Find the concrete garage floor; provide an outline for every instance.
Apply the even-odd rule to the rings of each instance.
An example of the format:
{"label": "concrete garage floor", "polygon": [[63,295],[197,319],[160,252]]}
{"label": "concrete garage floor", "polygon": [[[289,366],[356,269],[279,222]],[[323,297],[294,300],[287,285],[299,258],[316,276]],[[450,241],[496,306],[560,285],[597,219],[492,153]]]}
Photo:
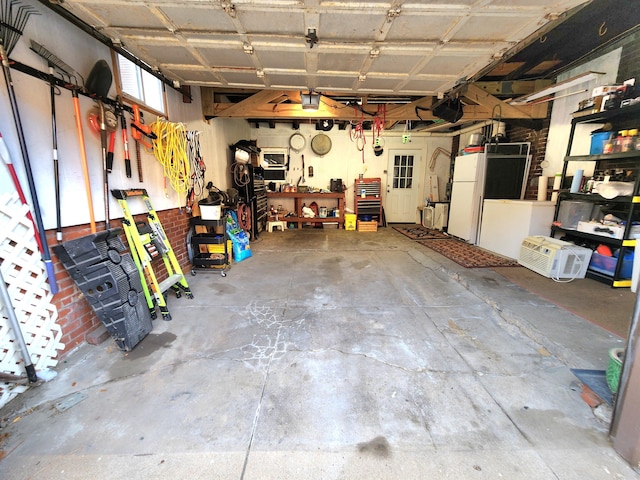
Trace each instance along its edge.
{"label": "concrete garage floor", "polygon": [[200,479],[498,479],[635,479],[640,477],[611,447],[606,422],[596,417],[581,397],[581,386],[569,368],[606,369],[608,348],[624,345],[621,339],[529,293],[490,269],[465,269],[389,228],[368,233],[316,229],[267,233],[252,245],[253,257],[232,267],[227,277],[204,271],[188,278],[196,299],[169,299],[173,322],[154,321],[154,331],[128,355],[118,351],[110,340],[99,346],[83,345],[58,366],[58,377],[21,395],[1,411],[0,448],[6,457],[0,463],[1,479],[171,478]]}

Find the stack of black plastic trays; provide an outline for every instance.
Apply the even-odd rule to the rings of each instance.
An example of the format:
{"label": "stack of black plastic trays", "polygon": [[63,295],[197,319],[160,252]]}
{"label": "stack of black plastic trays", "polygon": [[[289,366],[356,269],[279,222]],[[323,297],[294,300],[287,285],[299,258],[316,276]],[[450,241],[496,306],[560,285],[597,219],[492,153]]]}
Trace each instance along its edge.
{"label": "stack of black plastic trays", "polygon": [[104,325],[118,346],[123,351],[131,351],[152,329],[151,316],[145,298],[138,269],[129,253],[124,253],[125,247],[119,235],[122,229],[112,229],[67,241],[52,248],[75,283],[85,296]]}

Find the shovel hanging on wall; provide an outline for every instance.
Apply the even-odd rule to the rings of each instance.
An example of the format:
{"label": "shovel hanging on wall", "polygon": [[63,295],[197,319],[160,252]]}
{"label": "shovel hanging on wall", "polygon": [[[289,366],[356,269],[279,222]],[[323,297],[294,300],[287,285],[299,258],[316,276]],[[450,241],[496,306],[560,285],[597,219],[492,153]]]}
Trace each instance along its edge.
{"label": "shovel hanging on wall", "polygon": [[102,99],[107,97],[113,79],[109,64],[104,60],[99,60],[95,64],[86,80],[85,85],[87,92],[96,97],[100,111],[100,129],[103,169],[104,197],[105,219],[105,227],[108,231],[110,227],[109,196],[108,173],[109,172],[108,159],[107,130],[104,105]]}

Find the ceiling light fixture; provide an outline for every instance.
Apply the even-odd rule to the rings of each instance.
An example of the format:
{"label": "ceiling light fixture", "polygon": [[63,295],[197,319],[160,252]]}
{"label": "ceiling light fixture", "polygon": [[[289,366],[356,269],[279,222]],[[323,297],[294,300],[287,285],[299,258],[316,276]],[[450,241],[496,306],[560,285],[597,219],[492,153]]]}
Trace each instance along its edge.
{"label": "ceiling light fixture", "polygon": [[244,53],[251,55],[254,53],[254,47],[246,43],[244,43],[243,46]]}
{"label": "ceiling light fixture", "polygon": [[264,70],[260,69],[256,70],[256,72],[257,78],[262,78],[266,75],[265,74]]}
{"label": "ceiling light fixture", "polygon": [[301,101],[302,109],[307,110],[318,110],[320,102],[320,94],[314,93],[311,89],[308,94],[301,93]]}
{"label": "ceiling light fixture", "polygon": [[360,74],[358,77],[358,81],[362,82],[366,81],[367,76],[365,75],[367,74]]}
{"label": "ceiling light fixture", "polygon": [[376,47],[371,49],[369,54],[370,56],[370,58],[376,58],[379,56],[380,52],[379,48]]}

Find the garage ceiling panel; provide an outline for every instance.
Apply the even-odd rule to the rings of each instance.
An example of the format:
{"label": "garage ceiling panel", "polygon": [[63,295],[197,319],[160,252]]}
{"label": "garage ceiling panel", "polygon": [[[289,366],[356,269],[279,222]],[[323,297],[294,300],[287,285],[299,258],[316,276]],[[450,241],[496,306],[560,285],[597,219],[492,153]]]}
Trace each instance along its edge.
{"label": "garage ceiling panel", "polygon": [[402,41],[420,42],[429,41],[436,41],[444,37],[447,32],[456,21],[458,17],[451,15],[422,15],[417,14],[410,16],[402,16],[394,21],[386,38],[389,41],[397,42]]}
{"label": "garage ceiling panel", "polygon": [[304,16],[302,12],[276,11],[264,11],[259,14],[249,12],[239,14],[239,19],[248,34],[257,33],[267,33],[281,35],[303,35],[305,32]]}
{"label": "garage ceiling panel", "polygon": [[316,79],[317,86],[317,90],[325,92],[330,91],[337,89],[341,91],[350,90],[357,81],[357,76],[344,76],[322,75],[318,75]]}
{"label": "garage ceiling panel", "polygon": [[198,48],[197,51],[206,61],[208,66],[220,68],[231,67],[254,68],[254,67],[251,57],[243,52],[241,45],[236,46],[238,47],[224,48]]}
{"label": "garage ceiling panel", "polygon": [[373,62],[369,68],[367,73],[376,74],[393,74],[406,75],[412,71],[416,65],[425,60],[425,57],[416,55],[399,55],[394,52],[388,54],[386,53],[382,54],[377,58]]}
{"label": "garage ceiling panel", "polygon": [[[68,0],[57,2],[40,0],[54,10],[67,11],[109,39],[120,40],[127,50],[151,66],[159,66],[163,75],[184,85],[223,87],[234,94],[231,98],[242,98],[264,89],[297,91],[315,90],[325,94],[335,91],[342,95],[419,97],[423,106],[431,105],[436,95],[457,92],[490,73],[505,72],[505,81],[538,71],[541,78],[550,70],[569,63],[565,57],[553,58],[537,42],[568,18],[577,17],[581,6],[586,5],[585,11],[602,3],[619,5],[624,0],[536,0],[300,0]],[[533,44],[539,49],[523,61],[515,57]],[[240,110],[221,106],[216,112]],[[501,68],[510,61],[518,64],[512,68]],[[310,38],[311,29],[316,29],[317,38]]]}
{"label": "garage ceiling panel", "polygon": [[[472,65],[478,61],[478,56],[469,56],[461,55],[459,56],[437,56],[433,57],[422,67],[418,73],[423,74],[457,75],[461,72],[465,72]],[[481,63],[486,63],[491,59],[487,56],[481,59]]]}
{"label": "garage ceiling panel", "polygon": [[178,64],[193,63],[194,59],[189,50],[182,46],[170,47],[172,46],[147,45],[143,47],[146,53],[154,58],[161,58],[165,65],[170,64]]}
{"label": "garage ceiling panel", "polygon": [[487,14],[474,16],[466,20],[464,26],[453,35],[452,40],[455,41],[494,41],[499,44],[507,43],[515,39],[520,39],[525,37],[534,31],[536,26],[535,18],[527,17],[521,17],[505,15],[497,16]]}
{"label": "garage ceiling panel", "polygon": [[321,15],[318,30],[318,34],[321,38],[334,41],[355,41],[370,42],[374,41],[376,37],[376,33],[384,22],[384,17],[364,11],[354,12],[337,12],[326,13]]}
{"label": "garage ceiling panel", "polygon": [[303,71],[305,68],[305,57],[304,52],[290,52],[285,55],[280,52],[276,52],[265,49],[259,49],[255,55],[257,56],[258,60],[261,65],[268,65],[269,69],[288,70],[298,70]]}
{"label": "garage ceiling panel", "polygon": [[168,5],[160,7],[160,11],[165,15],[168,20],[180,30],[198,30],[212,32],[235,32],[235,27],[230,18],[226,15],[220,15],[216,9],[211,9],[210,6],[205,7],[195,5],[186,8]]}
{"label": "garage ceiling panel", "polygon": [[[243,75],[256,77],[257,70],[294,72],[298,88],[325,84],[317,74],[324,72],[388,77],[384,86],[400,94],[407,82],[404,76],[423,72],[458,77],[468,76],[489,65],[493,54],[511,47],[558,14],[583,3],[587,0],[540,0],[533,2],[522,0],[441,0],[401,2],[396,0],[349,1],[345,0],[144,0],[66,0],[59,5],[108,37],[120,40],[146,63],[165,66],[166,70],[189,63],[194,67],[192,76],[183,68],[184,83],[196,85],[221,81],[215,68],[248,69]],[[311,27],[317,29],[317,43],[304,38]],[[213,67],[209,80],[198,67]],[[372,48],[381,51],[378,59],[368,58]],[[248,55],[243,48],[253,47],[253,55]],[[266,88],[275,88],[268,80]],[[230,82],[239,81],[235,76]]]}
{"label": "garage ceiling panel", "polygon": [[318,71],[351,72],[359,73],[362,63],[366,56],[361,54],[322,53],[318,57]]}

